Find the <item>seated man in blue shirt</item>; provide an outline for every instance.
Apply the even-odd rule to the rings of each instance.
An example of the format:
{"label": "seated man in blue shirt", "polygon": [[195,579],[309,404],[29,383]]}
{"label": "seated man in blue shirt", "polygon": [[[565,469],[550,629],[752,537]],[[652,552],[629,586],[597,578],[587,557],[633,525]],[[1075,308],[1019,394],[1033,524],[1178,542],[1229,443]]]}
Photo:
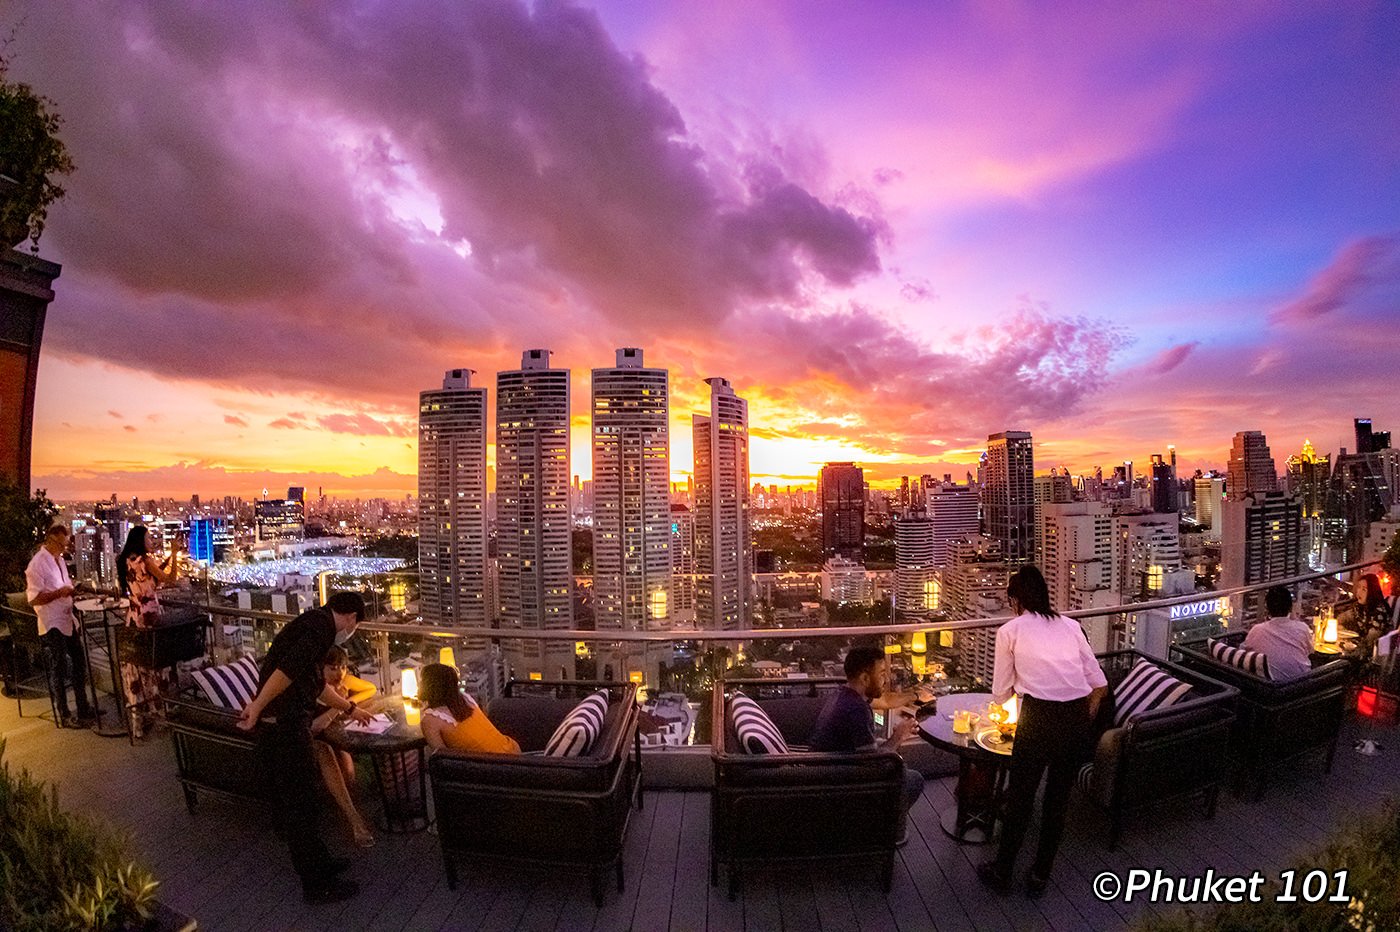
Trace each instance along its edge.
{"label": "seated man in blue shirt", "polygon": [[[872,750],[878,746],[895,751],[914,731],[917,721],[911,716],[902,717],[894,726],[889,737],[882,742],[876,740],[872,703],[879,703],[882,708],[897,708],[913,700],[913,696],[885,696],[888,679],[887,664],[883,649],[872,646],[857,646],[850,649],[844,661],[847,683],[833,692],[818,717],[809,741],[810,750],[822,752],[852,752]],[[905,767],[905,809],[909,808],[921,793],[925,779],[919,771]]]}

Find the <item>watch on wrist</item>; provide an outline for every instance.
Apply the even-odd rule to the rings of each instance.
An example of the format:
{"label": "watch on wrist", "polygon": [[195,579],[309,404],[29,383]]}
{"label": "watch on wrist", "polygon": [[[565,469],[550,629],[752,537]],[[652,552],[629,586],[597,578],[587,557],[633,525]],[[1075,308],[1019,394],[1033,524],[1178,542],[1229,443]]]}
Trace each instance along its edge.
{"label": "watch on wrist", "polygon": [[344,714],[348,716],[353,714],[356,710],[358,706],[356,702],[350,699],[349,703],[349,707]]}

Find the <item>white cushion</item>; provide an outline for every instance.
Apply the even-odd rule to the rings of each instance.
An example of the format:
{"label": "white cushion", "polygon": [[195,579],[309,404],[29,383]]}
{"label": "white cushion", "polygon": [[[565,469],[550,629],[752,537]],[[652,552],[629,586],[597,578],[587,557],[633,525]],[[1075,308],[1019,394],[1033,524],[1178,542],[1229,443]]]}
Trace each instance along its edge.
{"label": "white cushion", "polygon": [[757,702],[737,691],[730,699],[729,711],[741,750],[750,754],[788,754],[789,749],[780,731]]}
{"label": "white cushion", "polygon": [[1191,684],[1177,679],[1155,664],[1145,660],[1139,660],[1115,691],[1115,724],[1121,727],[1139,715],[1175,704],[1190,690]]}
{"label": "white cushion", "polygon": [[608,708],[608,693],[604,688],[591,694],[574,707],[558,726],[546,745],[545,754],[552,757],[577,757],[587,754],[601,733],[603,724]]}
{"label": "white cushion", "polygon": [[229,664],[192,671],[191,676],[200,687],[206,697],[214,706],[233,711],[241,711],[256,695],[259,683],[259,672],[255,661],[250,657],[244,657]]}
{"label": "white cushion", "polygon": [[1217,640],[1209,640],[1208,644],[1210,655],[1216,660],[1223,664],[1235,667],[1260,678],[1271,679],[1267,655],[1260,652],[1232,646]]}

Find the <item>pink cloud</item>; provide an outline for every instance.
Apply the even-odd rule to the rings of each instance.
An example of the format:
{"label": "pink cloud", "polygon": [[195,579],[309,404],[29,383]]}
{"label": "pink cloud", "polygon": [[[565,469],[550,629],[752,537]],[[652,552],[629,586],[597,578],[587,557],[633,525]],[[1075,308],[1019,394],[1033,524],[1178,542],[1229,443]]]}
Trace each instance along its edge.
{"label": "pink cloud", "polygon": [[331,432],[373,436],[410,436],[416,432],[413,427],[398,420],[380,421],[363,412],[352,415],[338,413],[319,417],[315,420],[321,427]]}
{"label": "pink cloud", "polygon": [[224,423],[231,426],[245,428],[249,426],[249,422],[240,416],[232,415],[224,415],[223,419]]}

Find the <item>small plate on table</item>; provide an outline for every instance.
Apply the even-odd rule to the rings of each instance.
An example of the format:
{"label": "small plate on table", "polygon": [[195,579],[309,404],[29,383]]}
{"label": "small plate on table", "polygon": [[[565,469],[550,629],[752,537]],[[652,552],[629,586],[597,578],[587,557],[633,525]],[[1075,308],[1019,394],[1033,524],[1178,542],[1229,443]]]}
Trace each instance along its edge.
{"label": "small plate on table", "polygon": [[1013,752],[1014,736],[1002,736],[995,726],[979,728],[974,735],[974,740],[977,745],[990,752],[1003,755],[1009,755]]}

